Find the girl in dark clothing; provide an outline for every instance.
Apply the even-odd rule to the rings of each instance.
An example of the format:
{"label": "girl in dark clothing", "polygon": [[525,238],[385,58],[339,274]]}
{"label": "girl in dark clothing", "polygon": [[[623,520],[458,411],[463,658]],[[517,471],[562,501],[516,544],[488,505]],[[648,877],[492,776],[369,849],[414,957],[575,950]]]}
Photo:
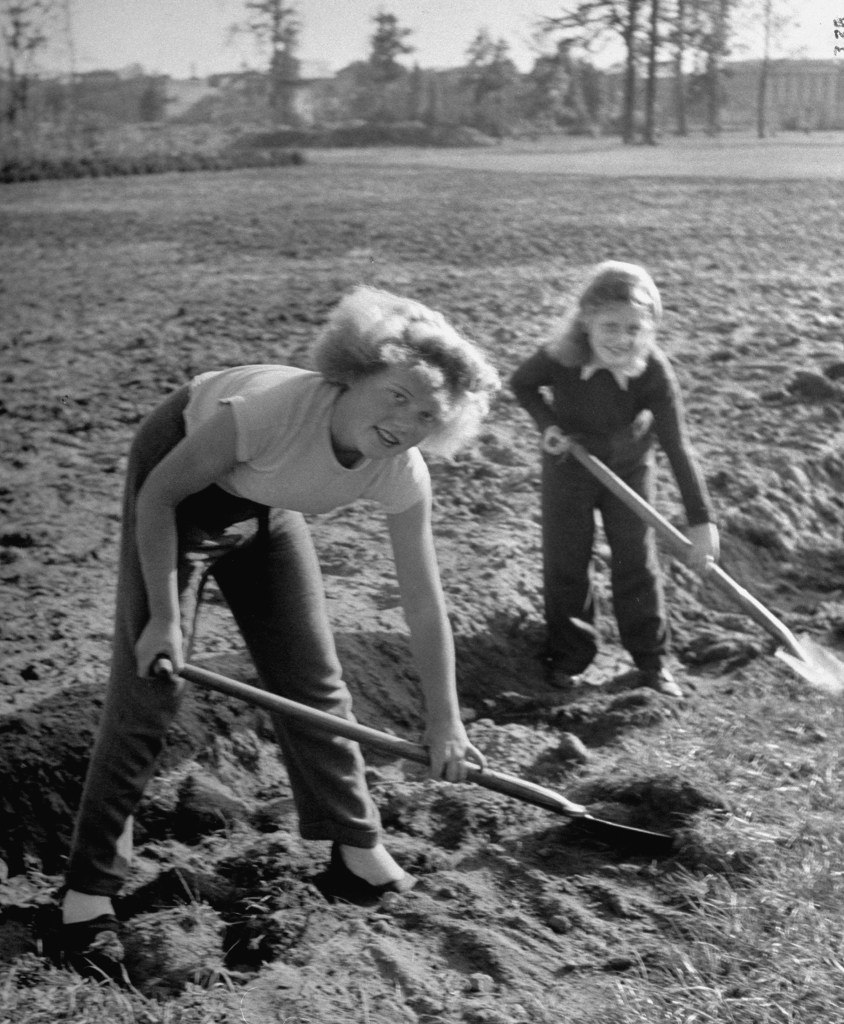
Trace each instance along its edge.
{"label": "girl in dark clothing", "polygon": [[639,670],[642,684],[677,698],[683,695],[668,667],[669,637],[654,532],[567,453],[569,437],[578,440],[648,502],[653,502],[655,477],[654,441],[659,440],[673,470],[687,514],[691,565],[699,567],[718,555],[718,536],[706,487],[688,441],[679,387],[668,358],[655,345],[662,309],[658,288],[645,270],[633,264],[607,260],[594,270],[568,315],[546,344],[518,368],[510,381],[516,396],[542,432],[542,510],[544,589],[547,630],[546,664],[551,678],[568,683],[591,663],[597,652],[590,567],[594,538],[594,510],[599,509],[610,549],[613,602],[621,639]]}

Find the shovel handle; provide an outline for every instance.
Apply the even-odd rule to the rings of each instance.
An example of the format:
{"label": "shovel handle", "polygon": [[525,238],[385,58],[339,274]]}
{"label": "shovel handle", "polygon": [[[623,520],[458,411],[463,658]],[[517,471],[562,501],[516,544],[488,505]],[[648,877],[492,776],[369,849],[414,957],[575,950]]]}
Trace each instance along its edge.
{"label": "shovel handle", "polygon": [[[158,671],[175,679],[182,679],[237,698],[271,712],[295,719],[321,730],[350,739],[393,756],[402,757],[425,765],[429,764],[429,754],[425,747],[382,731],[330,714],[217,673],[189,664],[176,673],[169,669],[169,663],[162,659],[158,663]],[[589,817],[586,808],[545,787],[464,761],[467,774],[467,780],[483,787],[574,818]]]}
{"label": "shovel handle", "polygon": [[[569,447],[569,453],[646,523],[655,528],[657,532],[681,557],[691,549],[692,545],[688,538],[601,461],[576,442],[572,441]],[[741,586],[712,560],[708,559],[701,573],[704,579],[711,581],[741,606],[749,616],[802,661],[806,661],[806,654],[794,634],[760,602]]]}
{"label": "shovel handle", "polygon": [[585,468],[644,521],[655,529],[677,552],[682,554],[688,552],[692,547],[691,541],[679,530],[599,459],[591,454],[579,442],[571,441],[569,451]]}

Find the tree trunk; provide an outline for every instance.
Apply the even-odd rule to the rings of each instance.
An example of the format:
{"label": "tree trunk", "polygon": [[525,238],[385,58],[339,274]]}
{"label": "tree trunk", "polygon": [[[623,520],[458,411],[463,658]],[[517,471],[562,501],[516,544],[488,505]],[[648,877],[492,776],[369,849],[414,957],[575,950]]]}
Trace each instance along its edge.
{"label": "tree trunk", "polygon": [[769,73],[769,61],[766,56],[761,63],[757,93],[757,137],[763,140],[767,135],[766,113],[767,95],[767,89]]}
{"label": "tree trunk", "polygon": [[708,133],[713,136],[721,134],[722,70],[722,60],[726,48],[727,22],[730,0],[717,0],[714,16],[715,20],[713,37],[708,56],[707,72],[708,94]]}
{"label": "tree trunk", "polygon": [[649,145],[657,145],[656,129],[657,60],[659,9],[659,0],[651,0],[651,11],[648,53],[648,73],[646,95],[646,111],[645,142]]}
{"label": "tree trunk", "polygon": [[684,67],[685,59],[686,29],[686,0],[677,0],[676,52],[675,57],[675,77],[676,135],[684,137],[688,135],[685,71]]}
{"label": "tree trunk", "polygon": [[628,15],[628,21],[625,33],[625,42],[627,46],[624,92],[623,141],[626,145],[635,142],[636,71],[636,37],[638,14],[640,0],[629,0]]}
{"label": "tree trunk", "polygon": [[763,15],[763,38],[764,46],[757,90],[757,135],[759,139],[765,139],[767,132],[766,115],[767,93],[770,65],[770,49],[773,7],[773,0],[764,0]]}
{"label": "tree trunk", "polygon": [[67,102],[65,117],[66,139],[66,144],[69,151],[76,153],[78,146],[77,71],[75,38],[73,26],[71,0],[64,0],[65,30],[69,61],[68,84],[66,92]]}

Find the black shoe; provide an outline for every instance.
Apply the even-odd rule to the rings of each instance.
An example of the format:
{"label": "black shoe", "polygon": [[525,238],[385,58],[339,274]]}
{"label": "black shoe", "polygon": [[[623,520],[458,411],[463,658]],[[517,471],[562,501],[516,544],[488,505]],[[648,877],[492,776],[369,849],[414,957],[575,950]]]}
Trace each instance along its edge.
{"label": "black shoe", "polygon": [[375,906],[386,893],[405,893],[415,886],[416,879],[406,873],[399,879],[375,886],[352,872],[343,861],[339,844],[335,842],[332,846],[330,863],[327,869],[314,879],[314,883],[325,898],[330,902],[341,901],[364,907]]}
{"label": "black shoe", "polygon": [[662,667],[640,671],[640,685],[647,687],[665,695],[682,699],[684,695],[682,690],[667,667]]}
{"label": "black shoe", "polygon": [[550,685],[556,686],[562,688],[567,688],[576,686],[582,681],[580,675],[576,673],[571,673],[564,668],[553,655],[543,656],[542,662],[545,682]]}
{"label": "black shoe", "polygon": [[119,933],[120,927],[117,918],[109,913],[88,921],[66,924],[61,921],[61,909],[52,908],[47,916],[43,914],[36,924],[37,944],[40,952],[58,966],[70,969],[84,977],[94,978],[101,981],[109,980],[122,984],[129,984],[123,963],[124,950]]}

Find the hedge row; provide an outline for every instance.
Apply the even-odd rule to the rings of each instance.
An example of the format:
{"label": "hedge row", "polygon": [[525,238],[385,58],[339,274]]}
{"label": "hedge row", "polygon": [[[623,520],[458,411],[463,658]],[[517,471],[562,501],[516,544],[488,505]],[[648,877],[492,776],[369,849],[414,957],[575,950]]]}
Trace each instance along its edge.
{"label": "hedge row", "polygon": [[92,155],[58,158],[25,158],[0,162],[0,183],[91,177],[104,177],[208,170],[221,171],[247,167],[274,167],[304,164],[304,156],[296,150],[259,149],[215,154],[190,153],[129,155]]}
{"label": "hedge row", "polygon": [[493,141],[472,127],[456,125],[427,125],[421,122],[396,122],[392,123],[356,123],[321,129],[306,129],[284,128],[256,132],[244,135],[232,144],[231,152],[239,152],[289,146],[306,147],[358,147],[388,145],[451,147],[489,145]]}

